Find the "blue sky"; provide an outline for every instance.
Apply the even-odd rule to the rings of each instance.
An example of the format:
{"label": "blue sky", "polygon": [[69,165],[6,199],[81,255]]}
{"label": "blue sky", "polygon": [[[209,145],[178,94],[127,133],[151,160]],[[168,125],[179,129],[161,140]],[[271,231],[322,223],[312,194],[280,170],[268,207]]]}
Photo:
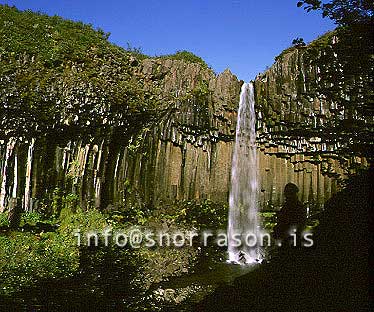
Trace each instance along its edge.
{"label": "blue sky", "polygon": [[296,7],[297,0],[177,0],[107,0],[103,1],[85,0],[0,0],[1,4],[14,5],[21,10],[28,9],[62,17],[89,23],[111,33],[109,40],[117,45],[126,47],[128,42],[132,47],[141,48],[144,53],[150,55],[170,54],[178,50],[188,50],[203,58],[216,72],[221,72],[227,67],[241,79],[248,81],[273,63],[275,56],[290,45],[294,38],[301,37],[307,42],[311,41],[329,30],[334,29],[334,25],[329,19],[323,19],[318,12],[307,13],[302,9]]}

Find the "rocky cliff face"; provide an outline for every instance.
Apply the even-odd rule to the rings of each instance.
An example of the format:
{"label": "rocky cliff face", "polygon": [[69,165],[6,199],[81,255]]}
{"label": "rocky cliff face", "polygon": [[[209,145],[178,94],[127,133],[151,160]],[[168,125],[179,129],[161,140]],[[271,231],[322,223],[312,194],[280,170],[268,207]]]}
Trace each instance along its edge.
{"label": "rocky cliff face", "polygon": [[[157,206],[177,200],[204,199],[227,202],[230,184],[231,160],[241,82],[228,70],[216,75],[209,69],[200,64],[168,59],[146,59],[142,61],[132,58],[129,62],[132,68],[132,75],[142,83],[144,90],[161,103],[156,117],[137,127],[135,123],[126,136],[113,125],[106,134],[100,132],[93,136],[76,135],[65,140],[53,137],[33,138],[28,139],[12,137],[2,141],[0,145],[0,210],[6,209],[15,197],[24,210],[41,209],[46,205],[63,203],[72,200],[84,207],[120,207],[135,203]],[[367,165],[367,160],[361,151],[353,152],[350,133],[348,139],[337,135],[342,122],[349,116],[367,125],[371,121],[356,112],[338,108],[340,104],[330,100],[320,90],[326,87],[326,80],[323,75],[330,67],[319,66],[319,59],[325,55],[324,49],[307,47],[292,49],[283,53],[271,68],[256,78],[255,87],[261,186],[261,206],[266,209],[281,205],[284,184],[292,181],[299,185],[301,200],[307,203],[310,209],[317,208],[337,190],[339,180],[350,172]]]}
{"label": "rocky cliff face", "polygon": [[[330,193],[336,191],[337,184],[346,176],[368,166],[368,156],[370,159],[371,137],[373,126],[372,112],[369,103],[372,96],[370,68],[363,69],[345,58],[353,51],[346,51],[349,46],[335,33],[329,33],[307,46],[290,48],[277,57],[275,64],[262,74],[258,75],[255,80],[258,142],[261,151],[265,154],[283,158],[287,168],[291,166],[296,173],[293,178],[302,188],[302,200],[310,202],[319,202],[321,197],[328,197]],[[276,170],[270,170],[272,176],[281,177]]]}
{"label": "rocky cliff face", "polygon": [[67,194],[77,194],[82,207],[93,206],[99,207],[120,206],[133,202],[155,205],[180,199],[195,199],[209,198],[220,201],[226,201],[229,183],[232,141],[235,130],[236,112],[240,88],[240,84],[232,73],[228,70],[217,76],[209,69],[199,64],[173,60],[161,60],[147,59],[141,62],[132,58],[133,73],[143,84],[145,89],[153,90],[153,96],[163,103],[158,109],[159,114],[157,119],[130,131],[129,138],[116,133],[115,124],[109,135],[100,135],[85,137],[77,134],[76,139],[62,140],[53,137],[27,140],[12,137],[1,143],[1,186],[0,209],[4,210],[9,204],[11,198],[18,198],[18,204],[22,203],[23,209],[30,210],[53,200],[63,201]]}
{"label": "rocky cliff face", "polygon": [[[128,181],[129,191],[136,194],[144,201],[153,205],[157,205],[176,200],[209,198],[215,201],[226,201],[229,184],[232,143],[236,120],[236,109],[239,96],[240,84],[232,73],[228,70],[217,76],[209,69],[204,68],[198,64],[169,60],[144,60],[139,68],[142,74],[146,74],[146,79],[151,80],[157,77],[164,77],[160,84],[160,94],[172,94],[175,98],[166,111],[162,118],[133,138],[129,146],[124,148],[124,155],[121,159],[118,169],[123,175],[121,181]],[[121,198],[123,190],[120,183],[117,193]]]}

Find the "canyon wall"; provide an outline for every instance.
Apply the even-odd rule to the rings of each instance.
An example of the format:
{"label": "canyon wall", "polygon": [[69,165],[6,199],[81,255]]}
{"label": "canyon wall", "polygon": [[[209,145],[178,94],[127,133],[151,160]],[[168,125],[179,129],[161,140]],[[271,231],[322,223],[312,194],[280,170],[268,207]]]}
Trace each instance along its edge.
{"label": "canyon wall", "polygon": [[[371,86],[372,80],[370,65],[363,62],[367,67],[362,68],[360,63],[356,64],[352,62],[352,48],[356,49],[359,47],[350,47],[345,37],[337,36],[336,32],[330,32],[306,46],[296,46],[283,51],[276,59],[275,63],[263,73],[258,75],[255,80],[258,144],[262,153],[271,157],[283,158],[284,164],[273,169],[267,166],[260,176],[269,175],[273,180],[284,179],[284,170],[297,173],[289,175],[301,188],[301,197],[303,201],[320,206],[321,202],[335,192],[346,177],[370,166],[372,142],[373,116],[370,101],[373,95]],[[362,59],[368,55],[362,51]],[[281,182],[276,192],[280,192]],[[266,199],[271,195],[264,193]]]}
{"label": "canyon wall", "polygon": [[[132,74],[143,82],[145,93],[148,89],[164,103],[159,109],[160,113],[156,118],[131,130],[127,136],[115,131],[116,124],[107,134],[100,133],[94,136],[77,135],[65,140],[51,136],[39,138],[8,138],[0,142],[0,212],[17,205],[26,211],[41,210],[48,206],[74,201],[84,207],[117,208],[137,204],[151,207],[158,206],[178,200],[205,199],[227,203],[230,183],[231,161],[241,83],[228,69],[217,75],[210,69],[200,64],[170,59],[139,59],[131,58]],[[365,124],[369,122],[366,117],[339,107],[339,103],[330,100],[318,90],[325,82],[322,74],[328,69],[316,62],[325,52],[314,54],[309,53],[315,46],[290,49],[277,58],[275,64],[255,79],[259,172],[261,179],[261,207],[265,210],[280,206],[283,200],[283,188],[286,183],[294,181],[300,188],[300,198],[310,210],[319,210],[326,199],[336,192],[343,178],[359,169],[368,166],[366,155],[351,148],[351,137],[337,135],[339,123],[353,119]]]}
{"label": "canyon wall", "polygon": [[75,139],[63,140],[52,136],[28,140],[12,137],[2,142],[0,150],[1,156],[1,187],[0,210],[4,210],[12,202],[10,198],[16,198],[24,210],[40,209],[52,201],[63,201],[66,196],[77,194],[81,207],[120,207],[124,205],[146,203],[152,206],[176,200],[209,198],[215,201],[226,201],[229,186],[231,155],[236,118],[236,109],[241,85],[228,69],[218,76],[203,65],[176,60],[150,59],[139,61],[134,58],[129,62],[133,64],[133,75],[143,80],[145,90],[149,89],[162,99],[167,97],[160,109],[159,118],[133,130],[128,137],[123,137],[114,130],[107,135],[99,135],[87,137],[77,134]]}

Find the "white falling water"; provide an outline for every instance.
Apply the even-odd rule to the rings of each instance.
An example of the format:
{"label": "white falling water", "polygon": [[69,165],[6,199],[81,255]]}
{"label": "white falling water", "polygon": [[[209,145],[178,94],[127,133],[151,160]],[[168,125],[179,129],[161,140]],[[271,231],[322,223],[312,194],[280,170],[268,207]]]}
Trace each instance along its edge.
{"label": "white falling water", "polygon": [[[254,92],[252,83],[244,83],[241,89],[239,108],[237,120],[235,143],[232,164],[231,187],[229,202],[228,246],[229,262],[238,263],[255,263],[259,261],[259,249],[257,246],[251,247],[254,243],[258,242],[259,234],[258,205],[258,164],[256,148],[256,134],[255,130],[256,120],[254,105]],[[242,246],[237,246],[240,242]]]}

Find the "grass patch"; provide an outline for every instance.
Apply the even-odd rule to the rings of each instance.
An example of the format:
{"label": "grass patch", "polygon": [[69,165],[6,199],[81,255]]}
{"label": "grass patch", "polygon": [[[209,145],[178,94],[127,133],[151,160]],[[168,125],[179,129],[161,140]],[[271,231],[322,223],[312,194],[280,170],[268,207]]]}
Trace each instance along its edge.
{"label": "grass patch", "polygon": [[43,233],[38,234],[19,232],[12,232],[5,236],[0,236],[0,294],[9,294],[20,289],[22,287],[30,285],[40,279],[64,277],[72,274],[78,269],[79,263],[79,252],[78,248],[68,242],[65,237],[58,233]]}
{"label": "grass patch", "polygon": [[[87,212],[79,211],[73,214],[65,211],[58,220],[47,220],[42,222],[52,222],[57,221],[61,224],[55,232],[42,232],[36,233],[30,232],[12,231],[0,236],[0,295],[9,295],[19,290],[24,287],[30,286],[38,280],[56,278],[61,278],[73,275],[78,270],[80,257],[80,250],[77,245],[76,239],[74,236],[74,230],[80,228],[82,232],[86,232],[92,229],[99,229],[104,228],[107,224],[106,220],[103,214],[96,210],[92,210]],[[43,219],[41,215],[37,213],[26,213],[22,215],[21,224],[25,227],[26,223],[30,227],[34,226]],[[6,225],[6,213],[0,214],[0,224]]]}
{"label": "grass patch", "polygon": [[164,59],[181,60],[184,61],[188,63],[196,63],[202,65],[203,68],[208,68],[208,66],[204,60],[200,57],[196,55],[191,52],[184,50],[180,51],[175,52],[177,53],[159,56],[155,57],[157,58]]}

